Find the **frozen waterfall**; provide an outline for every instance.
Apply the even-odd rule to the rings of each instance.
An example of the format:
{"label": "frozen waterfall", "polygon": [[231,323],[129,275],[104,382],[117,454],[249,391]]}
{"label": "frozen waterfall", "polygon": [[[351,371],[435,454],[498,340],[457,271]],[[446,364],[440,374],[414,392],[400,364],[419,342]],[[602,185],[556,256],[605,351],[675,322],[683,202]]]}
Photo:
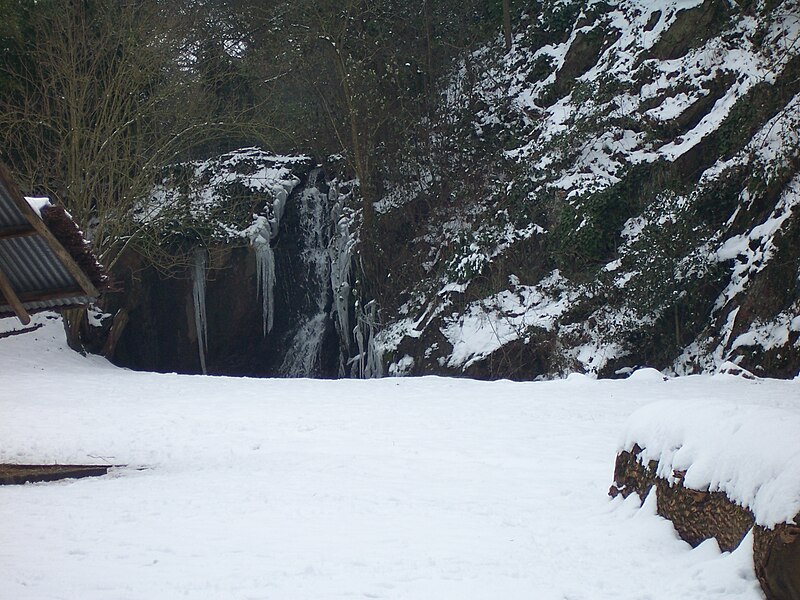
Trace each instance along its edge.
{"label": "frozen waterfall", "polygon": [[300,263],[305,274],[305,284],[307,308],[297,328],[292,334],[280,371],[284,375],[298,377],[314,375],[317,368],[327,327],[330,301],[330,277],[331,267],[328,246],[330,238],[330,215],[328,207],[328,195],[318,188],[318,180],[322,170],[318,168],[310,171],[305,189],[298,199],[299,229],[302,244]]}
{"label": "frozen waterfall", "polygon": [[[330,218],[335,228],[329,251],[331,266],[330,273],[331,285],[333,293],[333,310],[336,319],[339,336],[343,346],[342,350],[345,355],[350,355],[350,338],[351,332],[349,315],[351,295],[351,287],[350,280],[351,276],[352,254],[355,243],[354,235],[350,233],[350,219],[344,216],[344,200],[339,194],[335,187],[332,187],[330,194],[333,201]],[[344,377],[344,364],[339,375]]]}
{"label": "frozen waterfall", "polygon": [[[348,205],[353,191],[335,181],[328,183],[320,166],[306,172],[304,180],[292,190],[285,189],[267,199],[267,208],[257,214],[242,235],[249,243],[250,250],[241,254],[253,262],[235,267],[235,273],[218,274],[219,269],[228,268],[234,254],[227,254],[211,267],[208,250],[198,247],[191,256],[190,269],[197,349],[201,371],[224,372],[231,357],[242,355],[243,372],[286,377],[376,377],[382,375],[381,358],[375,343],[377,313],[375,303],[362,306],[354,302],[352,265],[357,241],[357,211]],[[230,315],[211,314],[212,323],[206,324],[206,301],[210,310],[225,310],[230,283],[240,281],[256,292],[231,304]],[[238,336],[217,327],[224,318],[248,330]],[[209,345],[209,326],[215,334]]]}

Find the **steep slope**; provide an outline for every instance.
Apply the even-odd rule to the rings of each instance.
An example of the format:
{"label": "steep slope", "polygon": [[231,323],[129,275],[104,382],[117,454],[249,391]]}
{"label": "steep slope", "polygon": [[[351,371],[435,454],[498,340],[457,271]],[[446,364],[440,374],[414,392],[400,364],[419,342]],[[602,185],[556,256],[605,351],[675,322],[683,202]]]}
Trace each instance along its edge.
{"label": "steep slope", "polygon": [[500,45],[485,47],[466,58],[443,92],[439,118],[424,158],[409,157],[404,172],[415,175],[398,184],[376,206],[384,232],[388,287],[381,301],[383,328],[376,339],[391,373],[462,373],[479,377],[537,378],[576,370],[609,377],[643,364],[680,374],[740,367],[758,374],[793,377],[800,368],[800,225],[796,208],[800,198],[800,7],[795,1],[625,0],[614,2],[542,1],[519,23],[511,53],[504,54]]}

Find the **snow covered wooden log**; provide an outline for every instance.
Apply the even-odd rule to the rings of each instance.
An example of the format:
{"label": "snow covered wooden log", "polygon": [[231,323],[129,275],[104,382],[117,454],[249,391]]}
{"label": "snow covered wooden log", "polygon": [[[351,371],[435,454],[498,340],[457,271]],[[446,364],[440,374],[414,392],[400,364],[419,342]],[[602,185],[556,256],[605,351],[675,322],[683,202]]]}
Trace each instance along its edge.
{"label": "snow covered wooden log", "polygon": [[658,514],[670,520],[681,538],[693,546],[714,537],[722,551],[734,551],[752,533],[754,571],[768,600],[800,600],[800,481],[798,463],[800,456],[800,417],[795,411],[724,403],[684,406],[680,401],[650,405],[636,412],[630,419],[616,458],[614,482],[609,491],[611,496],[637,494],[643,500],[650,493],[655,493]]}

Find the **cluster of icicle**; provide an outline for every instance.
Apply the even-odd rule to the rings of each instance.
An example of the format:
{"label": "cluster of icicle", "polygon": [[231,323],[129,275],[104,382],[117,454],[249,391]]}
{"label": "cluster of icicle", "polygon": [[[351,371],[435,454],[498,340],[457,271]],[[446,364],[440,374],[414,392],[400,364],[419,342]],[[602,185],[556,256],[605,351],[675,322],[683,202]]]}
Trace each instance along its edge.
{"label": "cluster of icicle", "polygon": [[196,332],[201,369],[203,374],[207,374],[206,360],[207,344],[207,324],[206,301],[206,270],[207,256],[204,248],[196,248],[193,257],[192,269],[193,297],[194,312]]}
{"label": "cluster of icicle", "polygon": [[[257,277],[257,283],[262,302],[263,333],[265,337],[272,329],[274,320],[274,302],[275,268],[274,254],[269,241],[269,232],[265,237],[260,234],[251,239],[256,261]],[[207,257],[206,250],[200,247],[195,249],[194,253],[191,273],[193,286],[192,295],[199,356],[202,374],[207,374],[206,360],[207,344],[206,282],[207,266]]]}
{"label": "cluster of icicle", "polygon": [[264,337],[272,331],[274,320],[274,290],[276,279],[274,252],[270,243],[278,234],[280,223],[288,196],[291,189],[282,186],[273,190],[274,194],[272,216],[269,220],[260,216],[249,230],[248,235],[255,254],[257,277],[257,287],[262,306],[262,325]]}
{"label": "cluster of icicle", "polygon": [[[360,378],[378,378],[384,376],[382,358],[375,341],[378,323],[377,312],[377,305],[373,300],[362,306],[356,301],[355,310],[356,322],[352,327],[350,321],[350,308],[352,299],[351,272],[354,252],[357,241],[356,235],[349,230],[353,220],[344,211],[346,197],[338,194],[334,184],[330,191],[332,202],[331,219],[335,226],[334,233],[330,246],[331,274],[331,284],[333,292],[333,305],[341,347],[342,356],[350,358],[347,365],[342,360],[339,377],[347,377],[347,366],[351,367],[349,376]],[[355,340],[359,354],[351,358],[351,339]]]}
{"label": "cluster of icicle", "polygon": [[[289,193],[296,184],[296,180],[286,185],[276,186],[273,191],[272,219],[260,215],[246,232],[254,251],[257,271],[257,284],[262,303],[263,333],[265,337],[272,329],[274,320],[274,289],[276,278],[274,253],[270,243],[277,235],[280,222]],[[206,304],[206,269],[207,255],[204,248],[197,248],[194,253],[192,269],[193,298],[199,355],[202,373],[206,375],[207,329]]]}
{"label": "cluster of icicle", "polygon": [[[330,187],[329,197],[332,201],[331,212],[331,220],[334,225],[334,230],[329,249],[331,269],[330,271],[331,287],[333,294],[333,310],[335,314],[337,331],[341,346],[340,353],[342,357],[349,357],[351,353],[350,341],[351,335],[349,313],[351,294],[351,278],[352,254],[356,244],[355,236],[350,231],[351,219],[344,214],[345,197],[339,194],[335,184]],[[346,377],[346,367],[344,361],[340,361],[339,377]]]}
{"label": "cluster of icicle", "polygon": [[375,342],[375,336],[377,324],[377,303],[373,300],[362,307],[356,306],[356,325],[353,332],[359,349],[356,365],[357,369],[356,375],[360,378],[378,378],[383,377],[383,362]]}

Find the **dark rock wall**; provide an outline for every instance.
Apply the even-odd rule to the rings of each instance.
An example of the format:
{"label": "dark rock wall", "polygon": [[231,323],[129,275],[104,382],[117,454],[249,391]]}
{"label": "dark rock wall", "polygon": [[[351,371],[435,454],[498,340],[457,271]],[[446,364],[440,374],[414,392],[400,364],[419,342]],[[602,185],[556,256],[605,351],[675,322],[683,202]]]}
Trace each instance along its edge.
{"label": "dark rock wall", "polygon": [[[301,233],[300,202],[309,200],[303,196],[304,186],[300,185],[288,200],[278,236],[273,242],[276,277],[274,292],[274,325],[268,336],[263,333],[262,304],[257,282],[255,254],[251,246],[219,246],[209,250],[206,289],[207,339],[206,365],[208,374],[243,376],[284,376],[282,369],[296,333],[317,310],[320,294],[324,295],[324,333],[318,357],[308,372],[291,374],[322,377],[336,377],[339,369],[339,344],[331,312],[330,276],[322,282],[319,274],[310,273],[303,259],[310,250],[305,247]],[[119,264],[116,275],[121,287],[120,292],[105,294],[103,309],[112,315],[124,309],[128,318],[111,357],[116,364],[134,369],[160,372],[201,373],[192,293],[193,287],[190,268],[168,276],[147,265],[143,257],[129,254]],[[312,202],[326,199],[323,194],[312,198]]]}

